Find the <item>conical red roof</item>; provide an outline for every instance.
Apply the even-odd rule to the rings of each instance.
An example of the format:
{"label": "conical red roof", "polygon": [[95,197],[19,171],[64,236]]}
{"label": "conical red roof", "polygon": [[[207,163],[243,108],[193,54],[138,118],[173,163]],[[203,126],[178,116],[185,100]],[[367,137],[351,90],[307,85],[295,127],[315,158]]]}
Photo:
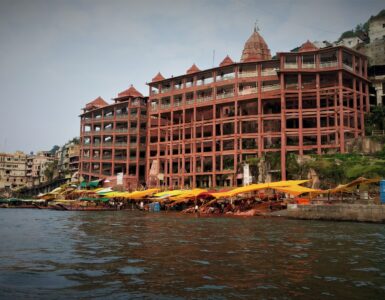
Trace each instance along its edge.
{"label": "conical red roof", "polygon": [[220,64],[219,66],[221,67],[233,64],[234,63],[232,59],[227,55]]}
{"label": "conical red roof", "polygon": [[156,76],[152,79],[152,83],[153,82],[161,81],[165,79],[161,73],[159,71]]}
{"label": "conical red roof", "polygon": [[86,104],[85,110],[89,110],[97,108],[100,108],[108,105],[108,104],[103,98],[99,96],[100,97],[98,97],[92,101]]}
{"label": "conical red roof", "polygon": [[263,38],[257,31],[255,28],[253,33],[245,43],[241,58],[241,62],[251,62],[271,59],[271,54],[266,43]]}
{"label": "conical red roof", "polygon": [[200,69],[194,64],[185,72],[188,74],[190,74],[195,73],[200,71]]}
{"label": "conical red roof", "polygon": [[132,86],[134,85],[131,85],[128,89],[118,94],[118,98],[125,97],[143,97],[143,95]]}
{"label": "conical red roof", "polygon": [[311,51],[319,49],[313,44],[313,43],[308,40],[304,43],[303,43],[298,51],[301,52]]}

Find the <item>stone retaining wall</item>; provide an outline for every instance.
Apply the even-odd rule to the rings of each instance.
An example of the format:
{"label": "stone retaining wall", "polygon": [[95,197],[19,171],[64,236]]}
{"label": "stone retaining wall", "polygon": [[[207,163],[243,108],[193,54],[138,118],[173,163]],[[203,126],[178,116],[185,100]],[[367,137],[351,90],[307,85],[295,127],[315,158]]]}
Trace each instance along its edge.
{"label": "stone retaining wall", "polygon": [[285,216],[291,218],[303,219],[324,220],[352,221],[367,222],[385,223],[385,205],[373,205],[351,204],[337,204],[333,205],[289,205],[287,211],[280,216]]}

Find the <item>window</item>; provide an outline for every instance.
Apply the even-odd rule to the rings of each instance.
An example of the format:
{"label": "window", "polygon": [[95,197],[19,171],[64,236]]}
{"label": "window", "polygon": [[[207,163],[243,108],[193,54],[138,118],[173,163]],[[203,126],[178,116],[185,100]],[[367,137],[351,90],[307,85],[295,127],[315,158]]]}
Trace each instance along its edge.
{"label": "window", "polygon": [[385,23],[381,25],[383,26],[381,27],[385,28]]}

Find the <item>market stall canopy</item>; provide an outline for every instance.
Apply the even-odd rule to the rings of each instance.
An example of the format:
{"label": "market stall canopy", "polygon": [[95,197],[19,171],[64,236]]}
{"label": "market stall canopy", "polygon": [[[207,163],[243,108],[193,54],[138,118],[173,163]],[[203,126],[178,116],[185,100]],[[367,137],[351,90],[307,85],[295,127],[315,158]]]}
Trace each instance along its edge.
{"label": "market stall canopy", "polygon": [[97,179],[99,180],[94,180],[89,182],[83,181],[80,185],[81,188],[85,188],[89,187],[92,188],[96,188],[98,187],[100,183],[104,181],[104,179]]}
{"label": "market stall canopy", "polygon": [[161,199],[170,197],[175,196],[177,196],[182,194],[186,191],[184,190],[173,190],[171,191],[166,191],[154,194],[153,197]]}
{"label": "market stall canopy", "polygon": [[370,179],[367,179],[363,177],[360,177],[355,180],[349,183],[342,185],[338,185],[336,188],[330,189],[323,191],[324,193],[328,193],[332,194],[340,192],[349,192],[354,186],[361,185],[365,185],[378,182],[382,179],[378,178]]}
{"label": "market stall canopy", "polygon": [[150,196],[158,192],[160,190],[157,188],[152,188],[154,189],[150,189],[141,191],[135,191],[124,196],[125,198],[134,199],[142,199],[146,197]]}
{"label": "market stall canopy", "polygon": [[207,193],[207,190],[205,189],[201,189],[197,188],[197,189],[190,190],[186,190],[182,193],[178,195],[170,197],[170,200],[175,201],[181,201],[197,197],[201,194],[203,193]]}
{"label": "market stall canopy", "polygon": [[281,192],[289,194],[294,196],[298,196],[303,194],[310,193],[318,194],[322,193],[322,190],[313,189],[297,185],[292,185],[294,186],[282,187],[274,187],[275,190]]}
{"label": "market stall canopy", "polygon": [[232,190],[224,192],[215,193],[211,193],[211,195],[217,199],[222,198],[233,197],[239,194],[257,191],[260,190],[269,188],[293,186],[305,183],[309,181],[310,180],[291,180],[287,181],[283,181],[267,183],[253,184],[247,186],[236,188]]}
{"label": "market stall canopy", "polygon": [[107,202],[111,199],[107,198],[94,198],[88,197],[84,197],[79,199],[82,201],[92,201],[96,202],[98,201],[103,202]]}

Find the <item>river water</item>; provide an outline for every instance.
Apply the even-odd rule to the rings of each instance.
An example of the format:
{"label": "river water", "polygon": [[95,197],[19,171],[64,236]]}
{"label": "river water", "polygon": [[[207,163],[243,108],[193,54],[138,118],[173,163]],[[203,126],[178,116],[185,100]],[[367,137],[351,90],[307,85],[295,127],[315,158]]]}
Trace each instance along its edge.
{"label": "river water", "polygon": [[343,223],[260,218],[201,217],[168,213],[147,213],[136,211],[98,212],[68,212],[25,209],[0,209],[0,299],[128,299],[132,298],[163,299],[205,298],[220,299],[385,299],[385,225],[376,224]]}

